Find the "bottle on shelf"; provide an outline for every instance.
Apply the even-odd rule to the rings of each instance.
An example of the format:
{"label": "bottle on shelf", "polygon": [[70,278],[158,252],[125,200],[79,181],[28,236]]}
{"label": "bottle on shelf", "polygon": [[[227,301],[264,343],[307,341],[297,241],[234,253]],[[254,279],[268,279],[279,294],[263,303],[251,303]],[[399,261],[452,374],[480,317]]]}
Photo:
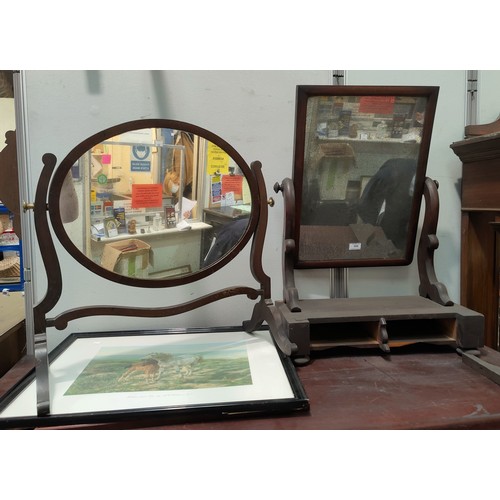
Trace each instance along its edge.
{"label": "bottle on shelf", "polygon": [[159,213],[156,213],[153,219],[153,230],[155,231],[159,231],[161,228],[161,217]]}

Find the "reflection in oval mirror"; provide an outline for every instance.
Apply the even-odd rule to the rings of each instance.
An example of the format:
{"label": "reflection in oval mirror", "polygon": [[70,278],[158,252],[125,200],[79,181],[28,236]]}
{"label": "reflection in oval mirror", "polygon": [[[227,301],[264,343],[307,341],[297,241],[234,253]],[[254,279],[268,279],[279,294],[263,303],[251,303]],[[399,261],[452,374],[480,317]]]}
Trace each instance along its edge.
{"label": "reflection in oval mirror", "polygon": [[242,237],[248,226],[252,202],[248,181],[238,164],[228,153],[204,137],[182,130],[159,128],[146,128],[118,134],[95,144],[77,159],[62,186],[60,196],[60,213],[65,232],[75,247],[94,263],[106,270],[129,278],[161,280],[178,279],[198,272],[219,261],[231,251]]}

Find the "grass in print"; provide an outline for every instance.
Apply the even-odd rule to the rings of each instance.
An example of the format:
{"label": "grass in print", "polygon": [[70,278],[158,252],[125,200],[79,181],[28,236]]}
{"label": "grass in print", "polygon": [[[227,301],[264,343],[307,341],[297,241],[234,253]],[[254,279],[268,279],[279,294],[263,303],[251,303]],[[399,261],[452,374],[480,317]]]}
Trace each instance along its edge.
{"label": "grass in print", "polygon": [[197,389],[250,385],[252,381],[246,348],[232,344],[198,345],[184,346],[156,346],[144,348],[116,348],[104,347],[90,362],[65,393],[65,395],[72,395],[125,392]]}

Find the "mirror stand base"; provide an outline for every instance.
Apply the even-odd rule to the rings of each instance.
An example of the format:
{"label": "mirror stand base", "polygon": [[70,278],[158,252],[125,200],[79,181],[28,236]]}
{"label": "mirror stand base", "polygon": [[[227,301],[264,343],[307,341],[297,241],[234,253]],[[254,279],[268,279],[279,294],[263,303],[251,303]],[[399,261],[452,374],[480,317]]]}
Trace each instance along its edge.
{"label": "mirror stand base", "polygon": [[291,355],[295,359],[311,357],[312,353],[340,348],[380,349],[383,354],[393,353],[395,349],[411,345],[422,344],[445,346],[466,350],[483,348],[484,342],[484,317],[476,312],[459,305],[444,306],[424,297],[416,296],[398,296],[392,297],[343,298],[299,300],[301,312],[292,312],[285,302],[276,302],[276,311],[280,317],[276,323],[281,328],[281,334],[298,347]]}

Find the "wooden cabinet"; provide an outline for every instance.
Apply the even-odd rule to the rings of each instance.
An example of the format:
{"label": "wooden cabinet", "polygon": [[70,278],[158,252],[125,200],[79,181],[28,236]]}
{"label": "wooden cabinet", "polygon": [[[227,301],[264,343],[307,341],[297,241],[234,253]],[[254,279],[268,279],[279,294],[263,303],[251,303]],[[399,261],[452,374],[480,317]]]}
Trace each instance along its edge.
{"label": "wooden cabinet", "polygon": [[475,135],[484,130],[484,126],[472,126],[466,128],[467,139],[454,143],[450,146],[462,162],[461,204],[462,208],[461,231],[461,304],[485,315],[485,345],[499,350],[499,288],[500,252],[500,122],[497,122],[496,132],[491,133],[494,128],[490,127],[486,135]]}

